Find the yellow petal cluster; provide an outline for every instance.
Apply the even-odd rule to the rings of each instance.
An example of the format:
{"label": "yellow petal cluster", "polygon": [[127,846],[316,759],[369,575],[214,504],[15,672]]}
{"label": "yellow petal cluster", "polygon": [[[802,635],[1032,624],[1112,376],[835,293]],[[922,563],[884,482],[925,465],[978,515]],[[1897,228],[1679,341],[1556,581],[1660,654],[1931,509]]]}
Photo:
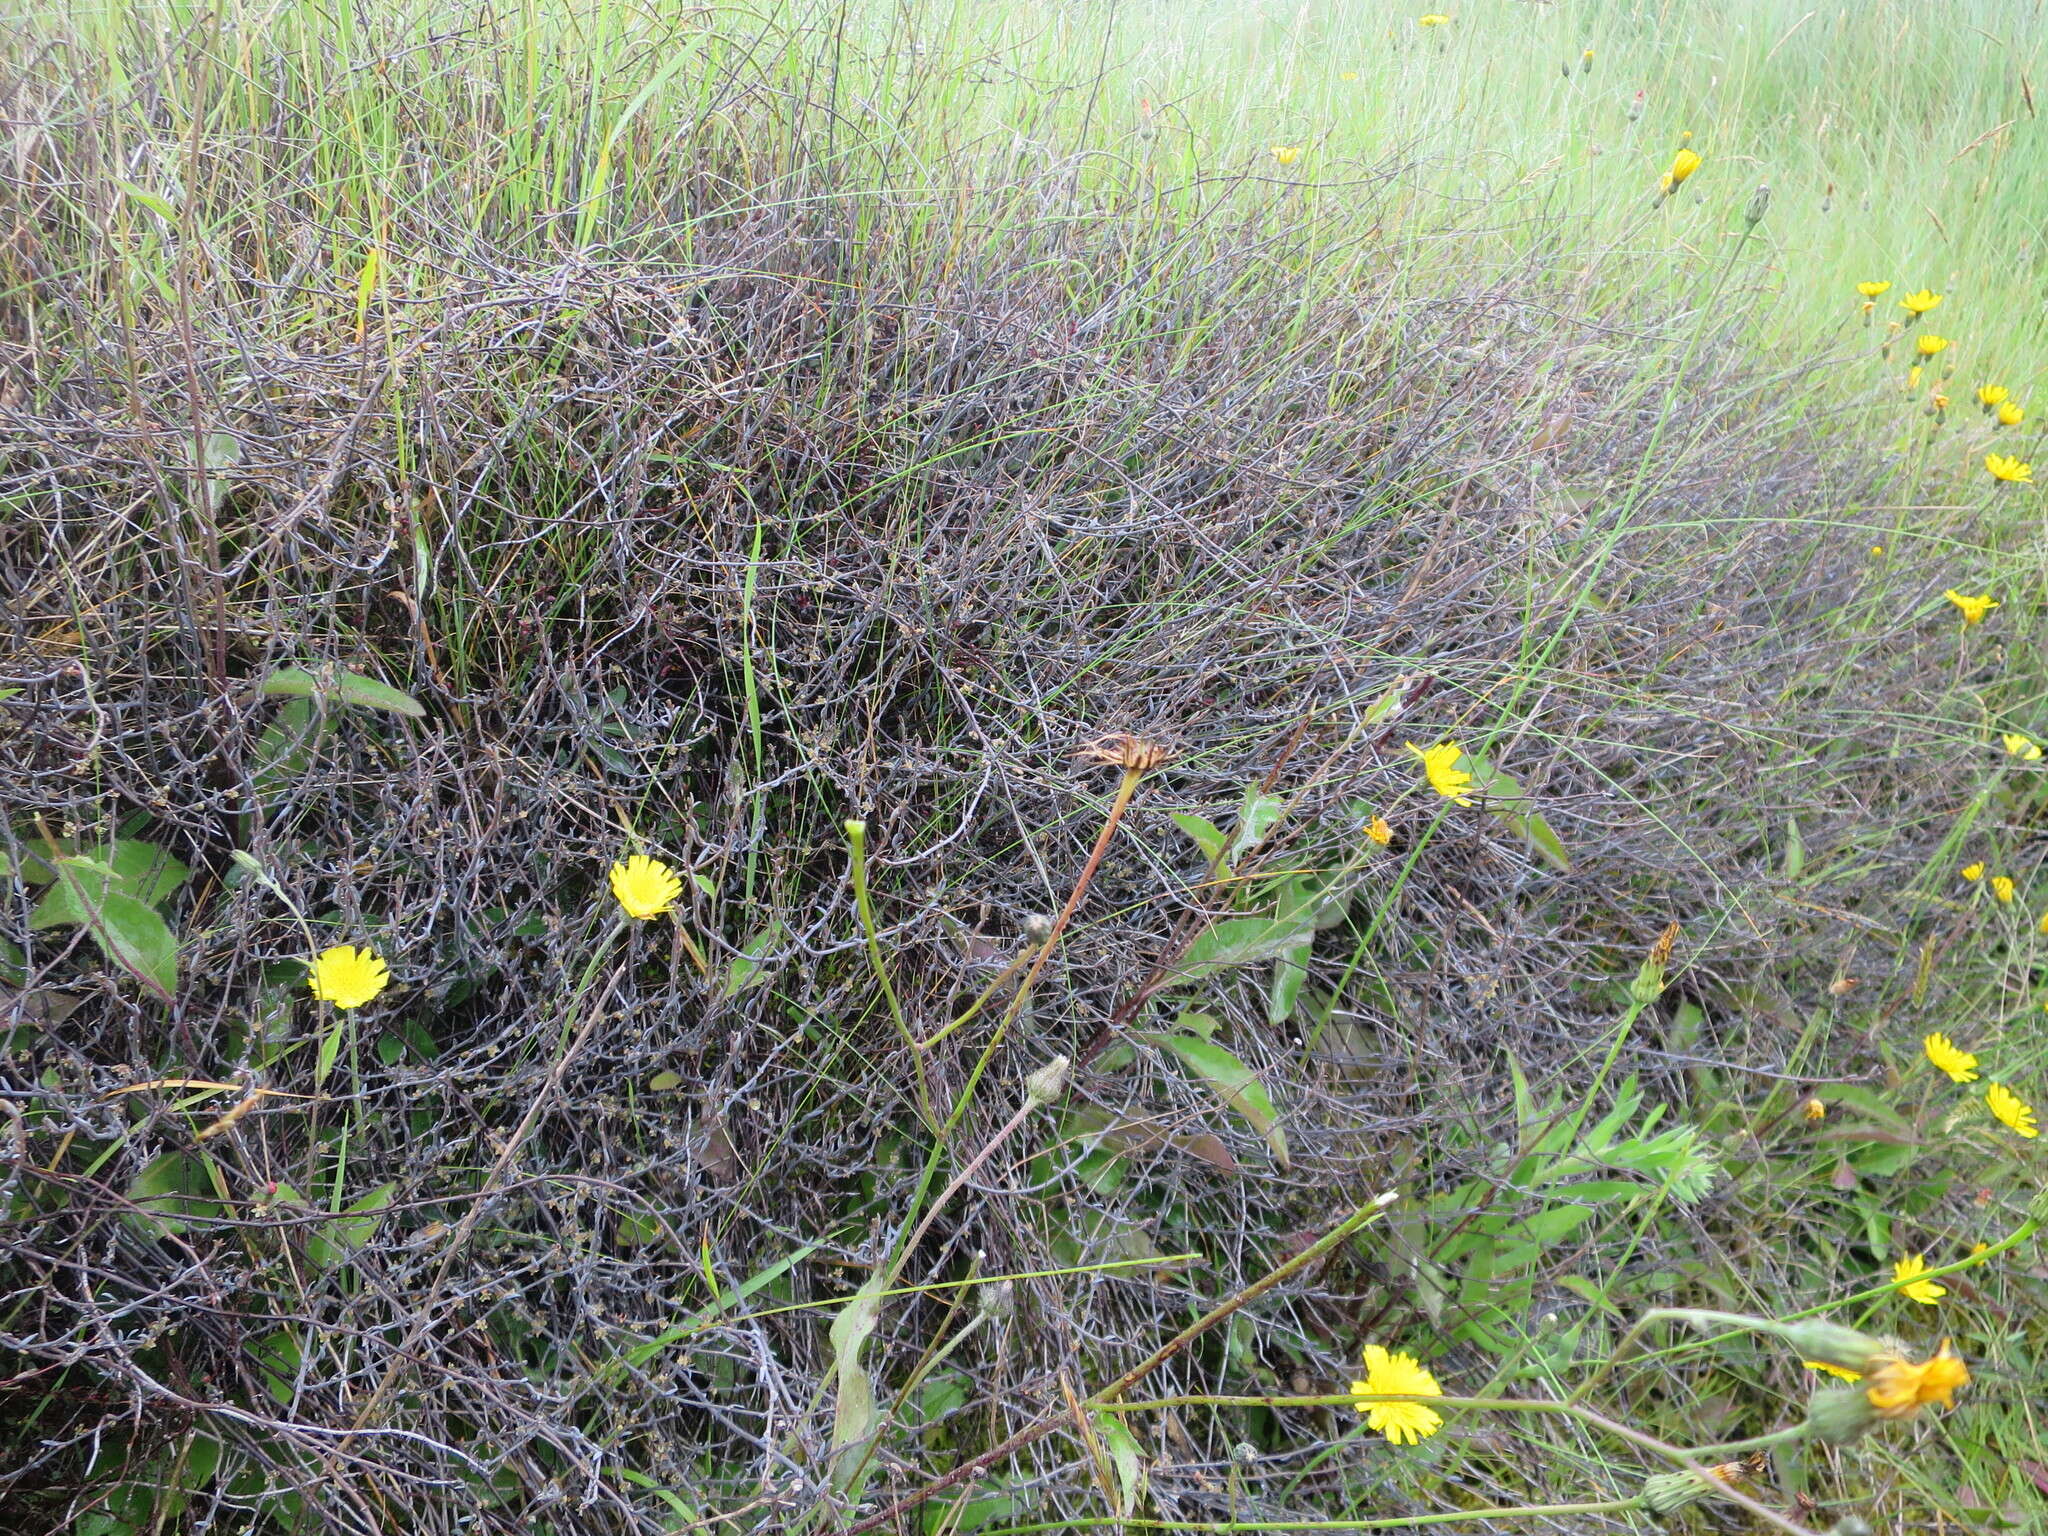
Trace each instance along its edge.
{"label": "yellow petal cluster", "polygon": [[1879,1418],[1893,1420],[1911,1417],[1925,1404],[1938,1402],[1945,1407],[1953,1407],[1953,1392],[1969,1382],[1969,1373],[1963,1360],[1954,1351],[1950,1341],[1945,1338],[1936,1354],[1926,1362],[1916,1364],[1898,1356],[1887,1357],[1868,1375],[1865,1396]]}
{"label": "yellow petal cluster", "polygon": [[2002,605],[1987,595],[1966,595],[1955,589],[1948,589],[1942,595],[1960,611],[1965,626],[1977,624],[1992,610]]}
{"label": "yellow petal cluster", "polygon": [[1901,307],[1906,308],[1913,316],[1917,317],[1930,311],[1942,302],[1943,296],[1925,288],[1917,292],[1908,294],[1901,302]]}
{"label": "yellow petal cluster", "polygon": [[2018,1095],[2002,1084],[1994,1082],[1987,1086],[1986,1099],[1991,1112],[2000,1122],[2023,1138],[2033,1139],[2039,1136],[2039,1127],[2033,1107]]}
{"label": "yellow petal cluster", "polygon": [[1456,742],[1443,742],[1426,750],[1406,741],[1404,747],[1420,760],[1428,783],[1436,792],[1462,806],[1469,806],[1474,803],[1466,792],[1474,776],[1458,766],[1464,755],[1462,747]]}
{"label": "yellow petal cluster", "polygon": [[1964,1084],[1976,1081],[1978,1060],[1976,1056],[1959,1048],[1944,1033],[1937,1032],[1926,1035],[1923,1041],[1923,1050],[1930,1063],[1943,1072],[1954,1082]]}
{"label": "yellow petal cluster", "polygon": [[650,919],[670,912],[681,893],[681,882],[675,871],[663,862],[644,855],[634,855],[611,867],[609,878],[611,890],[628,917],[637,920]]}
{"label": "yellow petal cluster", "polygon": [[1985,467],[1994,479],[2002,482],[2018,484],[2032,484],[2032,464],[2022,461],[2015,455],[1986,455]]}
{"label": "yellow petal cluster", "polygon": [[389,972],[386,963],[369,948],[341,945],[325,949],[311,964],[308,982],[314,996],[344,1010],[359,1007],[374,999],[389,983]]}
{"label": "yellow petal cluster", "polygon": [[[1407,1353],[1394,1353],[1376,1344],[1364,1348],[1365,1380],[1352,1382],[1351,1391],[1357,1395],[1398,1394],[1413,1396],[1442,1396],[1442,1389],[1431,1373]],[[1378,1431],[1394,1444],[1414,1444],[1435,1433],[1442,1423],[1441,1415],[1419,1402],[1360,1402],[1356,1405],[1370,1429]]]}
{"label": "yellow petal cluster", "polygon": [[1920,1278],[1928,1268],[1923,1255],[1913,1254],[1902,1257],[1893,1265],[1893,1285],[1906,1298],[1925,1305],[1935,1305],[1948,1294],[1946,1288],[1931,1280]]}

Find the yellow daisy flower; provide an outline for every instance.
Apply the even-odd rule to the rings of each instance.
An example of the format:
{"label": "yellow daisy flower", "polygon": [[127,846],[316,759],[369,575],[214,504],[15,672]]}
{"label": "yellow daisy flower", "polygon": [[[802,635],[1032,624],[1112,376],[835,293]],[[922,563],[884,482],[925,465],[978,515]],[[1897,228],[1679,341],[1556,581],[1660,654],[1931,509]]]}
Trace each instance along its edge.
{"label": "yellow daisy flower", "polygon": [[1982,879],[1986,868],[1980,861],[1965,866],[1960,872],[1963,879],[1973,883]]}
{"label": "yellow daisy flower", "polygon": [[1998,481],[2017,484],[2032,484],[2032,467],[2030,463],[2023,462],[2015,455],[2002,455],[1993,454],[1985,456],[1985,469]]}
{"label": "yellow daisy flower", "polygon": [[1301,155],[1304,145],[1272,145],[1271,153],[1276,162],[1283,166],[1289,166],[1295,163]]}
{"label": "yellow daisy flower", "polygon": [[1429,13],[1417,18],[1417,25],[1425,28],[1436,27],[1448,24],[1451,20],[1450,16],[1438,13]]}
{"label": "yellow daisy flower", "polygon": [[1992,610],[2002,605],[1987,595],[1965,595],[1954,589],[1948,589],[1943,594],[1961,613],[1965,626],[1977,624]]}
{"label": "yellow daisy flower", "polygon": [[1421,761],[1427,782],[1441,795],[1464,807],[1474,803],[1465,792],[1474,778],[1471,773],[1458,767],[1463,755],[1462,747],[1454,742],[1444,742],[1425,750],[1409,741],[1403,745]]}
{"label": "yellow daisy flower", "polygon": [[314,996],[344,1010],[359,1007],[371,1001],[389,984],[389,972],[386,963],[369,948],[341,945],[325,949],[310,965],[309,985]]}
{"label": "yellow daisy flower", "polygon": [[1945,1338],[1935,1356],[1920,1365],[1896,1356],[1884,1358],[1869,1375],[1865,1396],[1880,1418],[1894,1420],[1913,1416],[1923,1404],[1935,1402],[1953,1408],[1953,1391],[1968,1384],[1969,1375],[1965,1362],[1954,1352],[1950,1341]]}
{"label": "yellow daisy flower", "polygon": [[[1351,1392],[1364,1396],[1379,1394],[1404,1394],[1418,1396],[1442,1396],[1442,1389],[1431,1373],[1407,1353],[1393,1353],[1378,1345],[1364,1346],[1365,1380],[1352,1382]],[[1394,1444],[1414,1444],[1435,1433],[1442,1423],[1441,1415],[1421,1403],[1384,1401],[1374,1403],[1358,1402],[1357,1410],[1366,1416],[1368,1428],[1380,1432]]]}
{"label": "yellow daisy flower", "polygon": [[1666,195],[1674,192],[1702,165],[1702,157],[1689,147],[1679,149],[1670,167],[1663,175],[1661,185]]}
{"label": "yellow daisy flower", "polygon": [[2002,904],[2009,904],[2015,899],[2015,884],[2011,877],[2001,876],[1993,876],[1990,884],[1996,899]]}
{"label": "yellow daisy flower", "polygon": [[1816,1096],[1809,1096],[1803,1101],[1802,1112],[1805,1119],[1812,1122],[1817,1122],[1826,1119],[1827,1107],[1824,1101]]}
{"label": "yellow daisy flower", "polygon": [[1389,824],[1383,817],[1374,816],[1365,829],[1367,837],[1376,844],[1384,847],[1391,842],[1392,830]]}
{"label": "yellow daisy flower", "polygon": [[2033,1107],[2004,1085],[1994,1082],[1988,1085],[1986,1092],[1987,1104],[1993,1114],[2000,1122],[2023,1138],[2032,1139],[2039,1135],[2039,1128]]}
{"label": "yellow daisy flower", "polygon": [[2005,385],[1987,384],[1978,387],[1976,394],[1980,404],[1988,408],[1997,406],[2008,398],[2010,392]]}
{"label": "yellow daisy flower", "polygon": [[1948,339],[1934,334],[1923,334],[1918,337],[1916,345],[1920,356],[1931,357],[1946,349],[1950,344]]}
{"label": "yellow daisy flower", "polygon": [[1864,281],[1856,284],[1856,290],[1866,299],[1873,299],[1888,291],[1892,284],[1888,281]]}
{"label": "yellow daisy flower", "polygon": [[633,855],[621,863],[613,863],[609,876],[611,890],[626,914],[636,920],[649,919],[669,912],[681,894],[681,882],[675,871],[663,862],[644,855]]}
{"label": "yellow daisy flower", "polygon": [[1923,1050],[1930,1063],[1943,1072],[1954,1082],[1964,1084],[1976,1081],[1978,1060],[1974,1054],[1964,1051],[1943,1033],[1933,1032],[1923,1038]]}
{"label": "yellow daisy flower", "polygon": [[1926,289],[1922,289],[1916,293],[1910,293],[1901,302],[1901,306],[1917,317],[1930,311],[1942,302],[1943,296]]}
{"label": "yellow daisy flower", "polygon": [[2027,762],[2035,762],[2043,759],[2044,749],[2023,733],[2004,733],[2000,737],[2006,753]]}
{"label": "yellow daisy flower", "polygon": [[1914,1254],[1900,1258],[1893,1267],[1893,1286],[1909,1299],[1925,1305],[1935,1305],[1948,1294],[1946,1288],[1933,1281],[1919,1278],[1928,1267],[1922,1255]]}
{"label": "yellow daisy flower", "polygon": [[2008,400],[1999,405],[1996,412],[1996,420],[2000,426],[2016,426],[2024,420],[2025,410],[2016,402]]}

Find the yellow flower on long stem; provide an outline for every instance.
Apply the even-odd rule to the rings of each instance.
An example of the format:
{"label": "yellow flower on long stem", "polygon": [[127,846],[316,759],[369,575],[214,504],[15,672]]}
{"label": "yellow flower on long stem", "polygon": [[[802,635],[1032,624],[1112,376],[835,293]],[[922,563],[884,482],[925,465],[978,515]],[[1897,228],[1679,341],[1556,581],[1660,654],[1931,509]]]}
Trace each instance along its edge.
{"label": "yellow flower on long stem", "polygon": [[2041,761],[2044,755],[2043,748],[2026,735],[2018,733],[2005,733],[2000,736],[2006,753],[2027,762]]}
{"label": "yellow flower on long stem", "polygon": [[1923,371],[1921,365],[1915,364],[1909,367],[1906,386],[1909,391],[1917,389],[1921,381]]}
{"label": "yellow flower on long stem", "polygon": [[1929,333],[1920,335],[1916,343],[1919,354],[1924,357],[1931,357],[1946,349],[1950,344],[1948,339],[1938,335]]}
{"label": "yellow flower on long stem", "polygon": [[1856,284],[1856,291],[1868,300],[1874,299],[1890,289],[1892,285],[1889,281],[1865,281]]}
{"label": "yellow flower on long stem", "polygon": [[1960,611],[1966,627],[1981,622],[1988,612],[2002,605],[1987,595],[1965,595],[1954,589],[1947,589],[1943,596]]}
{"label": "yellow flower on long stem", "polygon": [[2020,461],[2016,455],[2004,455],[1990,454],[1985,458],[1985,469],[1998,481],[2019,484],[2032,484],[2032,464]]}
{"label": "yellow flower on long stem", "polygon": [[1915,317],[1923,315],[1939,305],[1944,297],[1925,288],[1915,293],[1908,294],[1901,302],[1901,306],[1907,309]]}
{"label": "yellow flower on long stem", "polygon": [[1371,820],[1365,829],[1366,835],[1372,842],[1383,847],[1391,843],[1392,829],[1384,818],[1376,815]]}
{"label": "yellow flower on long stem", "polygon": [[1953,1408],[1953,1391],[1968,1384],[1969,1375],[1965,1362],[1954,1352],[1950,1340],[1944,1339],[1937,1353],[1926,1362],[1916,1364],[1896,1355],[1883,1358],[1869,1375],[1865,1397],[1880,1418],[1891,1420],[1912,1417],[1922,1405],[1935,1402]]}
{"label": "yellow flower on long stem", "polygon": [[1923,1038],[1923,1050],[1929,1062],[1959,1085],[1976,1081],[1978,1060],[1976,1056],[1959,1048],[1943,1033],[1933,1032]]}
{"label": "yellow flower on long stem", "polygon": [[1974,862],[1962,868],[1960,872],[1962,878],[1970,882],[1975,882],[1981,880],[1985,872],[1985,866],[1980,862]]}
{"label": "yellow flower on long stem", "polygon": [[2034,1109],[2030,1104],[2003,1084],[1994,1082],[1987,1085],[1986,1096],[1987,1104],[1993,1114],[2000,1122],[2023,1138],[2032,1139],[2040,1135]]}
{"label": "yellow flower on long stem", "polygon": [[[1442,1396],[1442,1389],[1431,1373],[1407,1353],[1393,1353],[1376,1344],[1364,1348],[1365,1380],[1352,1382],[1351,1391],[1358,1395],[1399,1394],[1414,1396]],[[1442,1423],[1441,1415],[1419,1402],[1385,1401],[1374,1403],[1360,1401],[1356,1406],[1371,1428],[1396,1444],[1414,1444],[1435,1433]]]}
{"label": "yellow flower on long stem", "polygon": [[1913,1254],[1900,1258],[1893,1267],[1893,1284],[1906,1298],[1925,1305],[1935,1305],[1948,1294],[1946,1288],[1931,1280],[1919,1278],[1928,1268],[1923,1255]]}
{"label": "yellow flower on long stem", "polygon": [[1976,394],[1980,404],[1988,408],[1997,406],[2008,398],[2009,390],[2005,385],[1987,384],[1978,387]]}
{"label": "yellow flower on long stem", "polygon": [[1438,13],[1428,13],[1417,18],[1417,24],[1424,28],[1436,27],[1448,24],[1451,20],[1450,16]]}
{"label": "yellow flower on long stem", "polygon": [[1996,421],[2001,426],[2016,426],[2024,420],[2025,412],[2022,406],[2016,402],[2008,400],[1998,406],[1996,412]]}
{"label": "yellow flower on long stem", "polygon": [[1993,877],[1990,883],[1995,898],[2002,904],[2010,904],[2015,898],[2015,882],[2009,877],[2001,875]]}
{"label": "yellow flower on long stem", "polygon": [[1420,760],[1428,783],[1442,796],[1461,806],[1469,806],[1474,803],[1465,792],[1472,782],[1473,774],[1457,766],[1463,757],[1463,749],[1458,743],[1446,741],[1426,750],[1406,741],[1403,745]]}
{"label": "yellow flower on long stem", "polygon": [[1289,166],[1295,163],[1301,155],[1304,145],[1273,145],[1270,150],[1273,157],[1281,166]]}
{"label": "yellow flower on long stem", "polygon": [[1678,150],[1669,168],[1664,174],[1660,184],[1666,196],[1673,193],[1702,165],[1702,157],[1695,151],[1688,147]]}
{"label": "yellow flower on long stem", "polygon": [[667,864],[645,855],[633,855],[621,863],[614,863],[608,876],[611,890],[628,917],[638,920],[650,919],[670,912],[681,893],[681,879]]}
{"label": "yellow flower on long stem", "polygon": [[314,996],[344,1010],[360,1007],[373,999],[388,985],[389,973],[386,963],[369,948],[341,945],[327,948],[311,964],[308,982]]}

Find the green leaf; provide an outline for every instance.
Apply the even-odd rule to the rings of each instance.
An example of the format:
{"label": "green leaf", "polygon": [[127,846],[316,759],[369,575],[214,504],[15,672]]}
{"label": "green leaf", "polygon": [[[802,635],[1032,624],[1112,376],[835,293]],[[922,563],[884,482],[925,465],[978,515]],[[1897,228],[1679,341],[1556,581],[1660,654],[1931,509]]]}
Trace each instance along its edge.
{"label": "green leaf", "polygon": [[887,1270],[879,1265],[861,1290],[843,1307],[829,1330],[837,1390],[831,1445],[831,1476],[834,1489],[856,1498],[874,1462],[869,1453],[869,1439],[880,1429],[882,1417],[871,1382],[859,1357],[880,1320]]}
{"label": "green leaf", "polygon": [[261,733],[253,749],[250,774],[253,793],[259,801],[268,801],[285,791],[305,770],[327,728],[327,721],[306,698],[292,698],[281,708],[272,723]]}
{"label": "green leaf", "polygon": [[395,1192],[395,1184],[387,1182],[344,1208],[344,1214],[331,1217],[311,1232],[306,1241],[306,1251],[309,1261],[323,1269],[333,1268],[345,1262],[372,1239]]}
{"label": "green leaf", "polygon": [[324,666],[315,671],[292,667],[279,669],[268,676],[260,686],[260,692],[267,695],[319,699],[329,703],[348,704],[391,712],[414,718],[424,718],[425,708],[409,695],[373,679],[332,666]]}
{"label": "green leaf", "polygon": [[782,929],[780,922],[772,922],[744,947],[740,955],[731,962],[723,992],[729,998],[768,980],[769,971],[767,958],[781,937]]}
{"label": "green leaf", "polygon": [[126,838],[115,843],[104,858],[74,855],[59,859],[66,877],[55,881],[31,916],[30,927],[37,930],[63,925],[86,925],[107,894],[120,894],[154,908],[189,879],[190,869],[171,855],[146,842]]}
{"label": "green leaf", "polygon": [[1196,937],[1175,969],[1175,981],[1186,982],[1232,968],[1258,963],[1290,952],[1313,930],[1313,924],[1298,918],[1250,917],[1221,920]]}
{"label": "green leaf", "polygon": [[1115,1473],[1117,1519],[1128,1519],[1133,1515],[1144,1490],[1141,1449],[1135,1435],[1126,1422],[1124,1415],[1098,1411],[1094,1416],[1098,1432],[1108,1453]]}
{"label": "green leaf", "polygon": [[171,1152],[156,1159],[141,1171],[126,1189],[127,1198],[140,1209],[123,1214],[127,1221],[150,1237],[171,1236],[184,1232],[192,1220],[218,1217],[223,1213],[204,1163],[198,1158]]}
{"label": "green leaf", "polygon": [[682,1086],[683,1079],[680,1074],[671,1070],[656,1073],[648,1082],[648,1090],[656,1092],[670,1092]]}
{"label": "green leaf", "polygon": [[1196,1036],[1151,1031],[1139,1037],[1173,1055],[1204,1082],[1224,1104],[1241,1115],[1266,1141],[1282,1169],[1289,1167],[1287,1144],[1273,1100],[1257,1076],[1230,1052],[1210,1041]]}
{"label": "green leaf", "polygon": [[1484,794],[1486,807],[1537,854],[1562,873],[1570,873],[1572,866],[1564,846],[1542,815],[1533,809],[1533,803],[1518,781],[1477,752],[1466,750],[1463,756],[1463,765],[1472,775],[1472,789]]}
{"label": "green leaf", "polygon": [[1192,813],[1174,812],[1170,819],[1199,846],[1212,864],[1221,864],[1227,844],[1226,835],[1207,818]]}
{"label": "green leaf", "polygon": [[1267,1021],[1273,1025],[1283,1025],[1291,1019],[1298,1003],[1299,995],[1308,975],[1308,965],[1313,949],[1312,940],[1304,938],[1290,950],[1276,957],[1267,995]]}
{"label": "green leaf", "polygon": [[1240,807],[1237,826],[1226,859],[1233,862],[1263,839],[1285,810],[1286,802],[1282,797],[1262,793],[1254,787],[1248,788]]}
{"label": "green leaf", "polygon": [[108,865],[67,858],[57,861],[58,880],[32,918],[31,926],[50,926],[37,920],[55,897],[67,892],[83,925],[109,960],[124,968],[168,1003],[175,992],[177,941],[161,917],[142,902],[113,888],[116,878]]}

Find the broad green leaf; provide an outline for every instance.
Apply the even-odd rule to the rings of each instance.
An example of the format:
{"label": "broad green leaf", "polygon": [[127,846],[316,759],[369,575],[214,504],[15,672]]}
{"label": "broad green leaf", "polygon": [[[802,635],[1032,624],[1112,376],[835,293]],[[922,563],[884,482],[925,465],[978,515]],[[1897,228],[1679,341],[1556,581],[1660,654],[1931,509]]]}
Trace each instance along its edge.
{"label": "broad green leaf", "polygon": [[[33,845],[24,837],[19,858],[0,850],[0,878],[12,874],[28,885],[45,885],[57,878],[46,847],[38,836]],[[73,851],[69,839],[58,840],[57,857]]]}
{"label": "broad green leaf", "polygon": [[1255,788],[1248,789],[1240,808],[1237,825],[1226,859],[1233,862],[1261,841],[1283,813],[1286,803],[1282,797],[1261,793]]}
{"label": "broad green leaf", "polygon": [[192,1220],[216,1217],[223,1213],[203,1161],[181,1153],[168,1153],[151,1162],[130,1184],[125,1195],[138,1209],[124,1214],[129,1223],[153,1238],[184,1233]]}
{"label": "broad green leaf", "polygon": [[1177,812],[1171,814],[1171,820],[1198,845],[1212,864],[1221,864],[1228,841],[1225,834],[1206,818],[1193,813]]}
{"label": "broad green leaf", "polygon": [[1289,952],[1312,930],[1312,924],[1299,918],[1250,917],[1221,920],[1197,936],[1175,969],[1175,979],[1184,983],[1224,970],[1258,963]]}
{"label": "broad green leaf", "polygon": [[1289,1167],[1287,1144],[1276,1107],[1263,1084],[1236,1056],[1213,1042],[1196,1036],[1150,1031],[1139,1037],[1170,1053],[1205,1082],[1223,1103],[1239,1114],[1264,1138],[1281,1168]]}
{"label": "broad green leaf", "polygon": [[860,1358],[865,1345],[880,1321],[887,1271],[879,1265],[865,1285],[842,1309],[829,1330],[837,1391],[831,1446],[831,1477],[835,1490],[856,1498],[873,1463],[868,1443],[880,1426],[882,1418],[871,1382]]}
{"label": "broad green leaf", "polygon": [[782,929],[780,922],[773,922],[754,937],[731,962],[723,994],[729,998],[766,981],[769,975],[767,958],[781,937]]}
{"label": "broad green leaf", "polygon": [[180,861],[150,843],[123,838],[102,856],[74,855],[61,859],[67,877],[55,881],[31,916],[31,929],[87,924],[107,894],[122,894],[150,907],[157,906],[189,878],[190,870]]}
{"label": "broad green leaf", "polygon": [[[128,971],[168,1003],[175,992],[177,941],[164,921],[152,908],[115,888],[110,866],[68,858],[57,861],[57,882],[45,898],[44,907],[60,892],[67,892],[82,917],[80,924],[86,928],[107,958]],[[82,862],[89,866],[82,874],[74,868]],[[88,895],[87,882],[96,894]],[[49,926],[32,921],[32,926]]]}
{"label": "broad green leaf", "polygon": [[656,1092],[670,1092],[682,1086],[683,1079],[680,1074],[671,1070],[656,1073],[648,1082],[648,1090]]}
{"label": "broad green leaf", "polygon": [[306,698],[291,698],[281,707],[275,719],[259,737],[253,749],[250,773],[252,789],[259,802],[270,800],[284,791],[304,772],[326,730],[327,721]]}
{"label": "broad green leaf", "polygon": [[331,1217],[312,1231],[305,1242],[308,1260],[323,1269],[337,1266],[370,1241],[395,1193],[395,1184],[387,1182],[345,1207],[343,1214]]}
{"label": "broad green leaf", "polygon": [[1463,755],[1463,765],[1472,775],[1472,789],[1484,794],[1486,807],[1543,859],[1561,872],[1570,873],[1572,865],[1563,844],[1542,815],[1533,808],[1533,802],[1515,779],[1480,754],[1468,749]]}
{"label": "broad green leaf", "polygon": [[1291,949],[1276,956],[1267,996],[1267,1019],[1270,1025],[1283,1025],[1291,1019],[1298,1003],[1299,995],[1308,975],[1308,965],[1313,949],[1312,940],[1304,937]]}
{"label": "broad green leaf", "polygon": [[376,680],[332,666],[325,666],[314,671],[295,667],[281,668],[269,675],[261,684],[260,691],[266,695],[321,699],[330,703],[348,704],[391,712],[414,718],[424,718],[425,708],[409,695]]}
{"label": "broad green leaf", "polygon": [[337,1009],[326,1033],[319,1042],[315,1066],[315,1087],[321,1086],[332,1069],[340,1053],[348,1020],[347,1012]]}
{"label": "broad green leaf", "polygon": [[114,184],[127,198],[156,214],[168,223],[176,225],[178,217],[176,207],[165,198],[128,181],[116,179]]}

